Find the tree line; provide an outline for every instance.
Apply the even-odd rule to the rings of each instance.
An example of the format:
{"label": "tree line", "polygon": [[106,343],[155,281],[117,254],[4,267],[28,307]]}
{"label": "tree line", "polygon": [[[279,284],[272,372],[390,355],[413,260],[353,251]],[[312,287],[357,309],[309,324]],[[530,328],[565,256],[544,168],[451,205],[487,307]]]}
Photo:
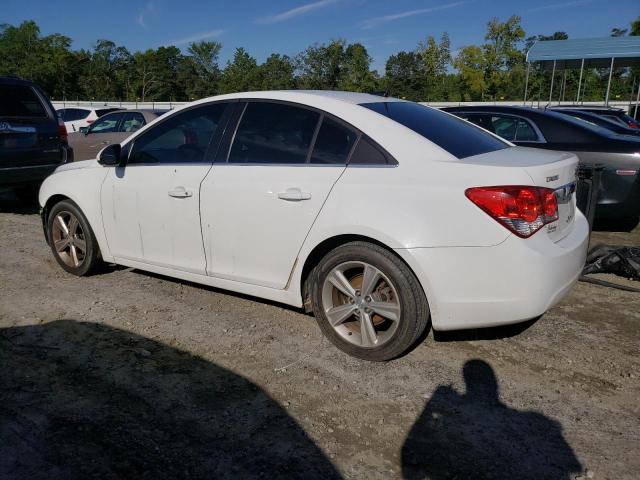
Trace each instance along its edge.
{"label": "tree line", "polygon": [[[566,32],[557,32],[550,36],[526,36],[520,17],[513,15],[505,21],[494,19],[488,22],[483,44],[465,46],[452,53],[450,37],[445,31],[438,39],[429,35],[412,50],[395,53],[388,58],[383,73],[372,70],[372,59],[362,43],[349,43],[340,39],[310,46],[295,56],[273,53],[261,64],[243,48],[237,48],[232,58],[223,67],[219,61],[222,44],[213,40],[190,43],[185,53],[174,45],[133,52],[107,39],[98,40],[91,49],[71,49],[72,39],[62,34],[42,35],[35,21],[26,21],[16,26],[8,24],[0,25],[0,75],[15,75],[39,83],[50,97],[56,100],[137,101],[187,101],[218,94],[252,90],[287,89],[333,89],[364,92],[385,92],[393,96],[418,101],[486,101],[523,99],[526,52],[536,40],[568,39]],[[611,99],[627,99],[640,80],[640,69],[616,68],[612,80]],[[608,69],[589,69],[583,78],[584,100],[602,100],[608,77]],[[533,65],[529,81],[528,98],[547,102],[551,79],[551,73]],[[577,92],[578,72],[569,71],[556,74],[554,84],[554,100],[574,100]],[[640,16],[626,29],[612,28],[611,36],[640,35]]]}

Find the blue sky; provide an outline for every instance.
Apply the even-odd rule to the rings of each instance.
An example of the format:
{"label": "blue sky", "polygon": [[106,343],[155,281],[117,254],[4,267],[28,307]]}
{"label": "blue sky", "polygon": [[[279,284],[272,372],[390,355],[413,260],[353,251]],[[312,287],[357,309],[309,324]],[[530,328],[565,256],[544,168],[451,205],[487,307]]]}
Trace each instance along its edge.
{"label": "blue sky", "polygon": [[16,24],[31,18],[40,25],[43,34],[62,33],[74,39],[74,48],[89,48],[97,39],[107,38],[134,51],[170,44],[185,48],[189,42],[203,39],[220,41],[224,46],[221,57],[223,65],[232,55],[236,47],[243,46],[261,62],[272,52],[294,55],[310,45],[340,38],[365,44],[374,60],[374,68],[383,70],[387,56],[401,50],[411,50],[427,35],[439,36],[444,30],[450,34],[453,50],[469,44],[482,42],[487,21],[494,17],[505,19],[512,14],[520,15],[527,35],[549,34],[562,29],[574,38],[608,36],[612,27],[628,28],[630,21],[640,14],[640,1],[634,0],[396,0],[290,0],[269,1],[249,0],[222,1],[192,0],[111,0],[104,2],[89,0],[3,0],[0,23]]}

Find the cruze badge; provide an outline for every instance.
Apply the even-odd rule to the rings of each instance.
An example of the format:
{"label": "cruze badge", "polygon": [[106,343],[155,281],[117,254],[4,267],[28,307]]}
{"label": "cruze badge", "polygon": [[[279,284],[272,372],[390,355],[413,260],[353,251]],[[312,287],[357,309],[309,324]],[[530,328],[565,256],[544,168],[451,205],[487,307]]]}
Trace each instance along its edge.
{"label": "cruze badge", "polygon": [[546,177],[546,183],[551,182],[559,179],[559,175],[554,175],[552,176]]}

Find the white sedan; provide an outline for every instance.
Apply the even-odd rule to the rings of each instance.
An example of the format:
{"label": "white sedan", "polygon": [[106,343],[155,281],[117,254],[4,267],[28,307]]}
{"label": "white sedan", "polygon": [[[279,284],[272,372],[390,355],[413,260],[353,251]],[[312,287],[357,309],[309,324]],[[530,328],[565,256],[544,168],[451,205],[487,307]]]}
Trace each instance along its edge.
{"label": "white sedan", "polygon": [[588,244],[588,222],[575,206],[576,157],[572,154],[517,147],[457,117],[408,101],[347,92],[281,91],[237,93],[201,100],[174,111],[139,130],[121,145],[108,146],[93,160],[63,165],[43,183],[39,194],[47,240],[60,267],[75,275],[88,275],[102,260],[313,310],[323,333],[339,348],[352,355],[369,360],[387,360],[405,353],[421,339],[429,325],[439,331],[511,324],[538,317],[561,299],[578,280]]}

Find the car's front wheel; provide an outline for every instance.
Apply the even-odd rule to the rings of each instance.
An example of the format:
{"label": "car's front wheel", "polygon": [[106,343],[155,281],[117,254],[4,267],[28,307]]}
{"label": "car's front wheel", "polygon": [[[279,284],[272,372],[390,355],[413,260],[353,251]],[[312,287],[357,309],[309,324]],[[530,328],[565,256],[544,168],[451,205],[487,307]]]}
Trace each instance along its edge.
{"label": "car's front wheel", "polygon": [[49,213],[47,221],[48,235],[52,251],[57,262],[66,271],[75,275],[82,276],[92,273],[96,268],[100,261],[99,247],[89,224],[85,216],[75,203],[69,200],[63,200],[53,206]]}
{"label": "car's front wheel", "polygon": [[423,291],[415,275],[396,255],[377,245],[365,242],[350,242],[329,252],[312,272],[311,291],[314,314],[322,331],[334,345],[349,354],[366,360],[385,361],[399,356],[415,345],[427,328],[429,317],[429,307]]}

